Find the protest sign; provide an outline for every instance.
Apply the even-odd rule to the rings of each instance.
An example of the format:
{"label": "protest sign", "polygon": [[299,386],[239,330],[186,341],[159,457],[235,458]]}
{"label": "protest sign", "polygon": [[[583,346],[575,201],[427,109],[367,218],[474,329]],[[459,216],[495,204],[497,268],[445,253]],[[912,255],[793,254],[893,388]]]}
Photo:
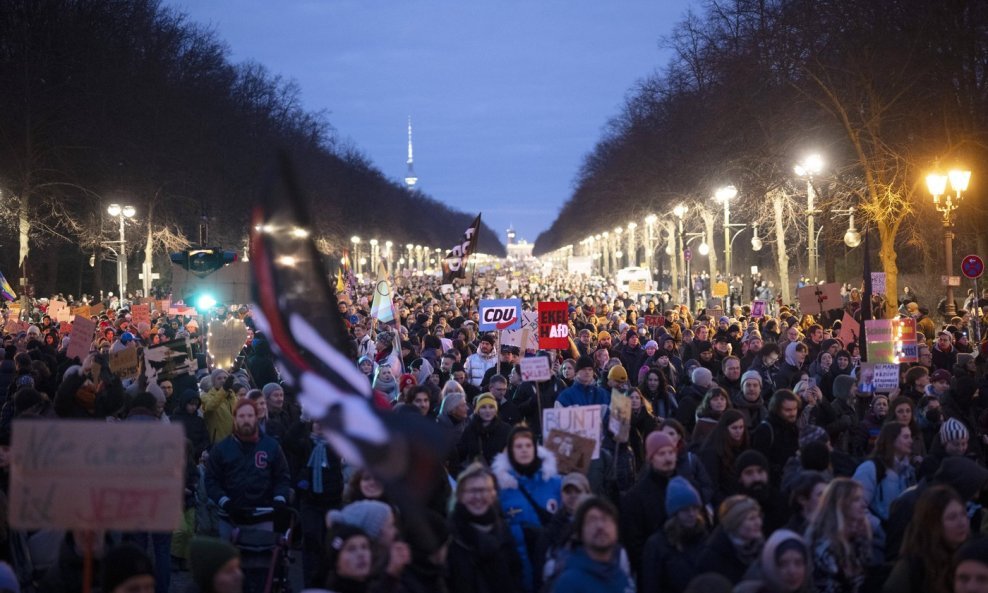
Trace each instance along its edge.
{"label": "protest sign", "polygon": [[74,307],[70,308],[70,312],[73,317],[79,316],[88,318],[91,314],[89,305],[84,305],[82,306]]}
{"label": "protest sign", "polygon": [[767,308],[765,301],[761,300],[754,300],[751,305],[751,318],[757,319],[765,316]]}
{"label": "protest sign", "polygon": [[665,318],[661,315],[644,315],[645,325],[648,327],[663,327],[665,323]]}
{"label": "protest sign", "polygon": [[563,475],[573,472],[587,474],[596,445],[594,440],[583,436],[554,429],[548,432],[548,436],[544,440],[544,446],[555,454],[559,474]]}
{"label": "protest sign", "polygon": [[549,434],[554,430],[578,435],[589,439],[593,439],[595,444],[591,459],[599,459],[601,437],[602,419],[605,406],[595,405],[588,406],[574,406],[559,408],[547,408],[543,410],[542,433]]}
{"label": "protest sign", "polygon": [[845,347],[852,343],[856,343],[860,335],[860,323],[853,318],[849,313],[845,312],[841,324],[841,329],[838,338]]}
{"label": "protest sign", "polygon": [[[495,278],[495,286],[498,291],[502,293],[507,293],[509,289],[509,284],[507,278],[501,277]],[[517,284],[517,281],[514,282]]]}
{"label": "protest sign", "polygon": [[893,321],[889,319],[879,319],[877,320],[865,320],[865,326],[866,340],[868,343],[891,342],[894,338]]}
{"label": "protest sign", "polygon": [[518,346],[523,352],[528,351],[536,351],[539,349],[538,328],[538,314],[534,311],[524,311],[521,317],[522,321],[520,325],[519,329],[506,330],[501,333],[500,341],[502,345]]}
{"label": "protest sign", "polygon": [[906,342],[915,342],[917,339],[916,319],[909,317],[894,320],[893,327],[895,330],[897,341]]}
{"label": "protest sign", "polygon": [[620,443],[624,443],[628,441],[630,431],[631,415],[631,401],[629,397],[619,390],[612,389],[608,427],[611,433],[615,436],[615,440]]}
{"label": "protest sign", "polygon": [[194,375],[198,367],[196,360],[192,354],[190,340],[186,338],[182,338],[145,348],[145,374],[150,382],[158,383],[163,380],[172,380],[176,377],[187,374]]}
{"label": "protest sign", "polygon": [[828,283],[820,285],[809,285],[798,289],[798,298],[800,305],[800,309],[805,313],[815,313],[828,310],[841,308],[843,304],[842,298],[840,292],[840,285],[837,283]]}
{"label": "protest sign", "polygon": [[526,382],[531,381],[541,382],[551,379],[551,368],[548,359],[544,356],[539,356],[532,356],[521,358],[519,362],[521,370],[521,374],[522,380]]}
{"label": "protest sign", "polygon": [[143,304],[133,305],[131,309],[131,320],[133,325],[136,326],[142,322],[150,325],[151,318],[150,317],[150,304]]}
{"label": "protest sign", "polygon": [[647,281],[640,279],[638,280],[630,280],[628,284],[628,292],[632,294],[638,294],[647,291]]}
{"label": "protest sign", "polygon": [[869,341],[867,344],[867,360],[871,363],[891,363],[896,361],[896,350],[892,342],[873,342]]}
{"label": "protest sign", "polygon": [[569,345],[569,328],[568,323],[569,319],[568,302],[539,302],[538,307],[538,339],[539,347],[543,349],[566,349]]}
{"label": "protest sign", "polygon": [[875,362],[865,362],[860,364],[858,376],[858,392],[861,394],[871,394],[875,393],[874,376],[875,378]]}
{"label": "protest sign", "polygon": [[76,316],[72,324],[72,330],[69,336],[69,343],[66,351],[66,355],[69,360],[77,358],[81,361],[88,355],[92,348],[92,343],[96,328],[96,322],[87,317],[81,316]]}
{"label": "protest sign", "polygon": [[234,365],[238,356],[244,347],[248,336],[247,327],[241,319],[231,318],[225,321],[215,320],[210,322],[208,326],[207,341],[207,350],[215,368],[231,369]]}
{"label": "protest sign", "polygon": [[522,323],[521,316],[521,299],[497,299],[495,300],[481,300],[479,303],[480,331],[498,331],[519,329]]}
{"label": "protest sign", "polygon": [[891,392],[899,387],[899,365],[892,363],[876,363],[874,367],[873,381],[876,392],[885,393]]}
{"label": "protest sign", "polygon": [[721,281],[719,282],[715,282],[711,288],[711,292],[712,296],[717,297],[726,297],[729,292],[729,288],[726,282]]}
{"label": "protest sign", "polygon": [[36,419],[14,421],[12,431],[9,521],[12,528],[27,530],[58,528],[62,529],[113,530],[140,532],[157,531],[170,532],[178,527],[182,518],[185,457],[185,436],[181,424],[145,423],[105,423],[85,421]]}
{"label": "protest sign", "polygon": [[871,272],[872,293],[878,295],[886,295],[886,274],[883,272]]}
{"label": "protest sign", "polygon": [[136,377],[139,371],[138,347],[129,346],[110,353],[109,362],[110,371],[115,375],[123,379],[128,379]]}
{"label": "protest sign", "polygon": [[[50,302],[46,312],[53,320],[58,321],[66,320],[67,321],[72,318],[66,315],[70,315],[67,302],[59,300],[54,300]],[[61,312],[65,310],[65,314]]]}

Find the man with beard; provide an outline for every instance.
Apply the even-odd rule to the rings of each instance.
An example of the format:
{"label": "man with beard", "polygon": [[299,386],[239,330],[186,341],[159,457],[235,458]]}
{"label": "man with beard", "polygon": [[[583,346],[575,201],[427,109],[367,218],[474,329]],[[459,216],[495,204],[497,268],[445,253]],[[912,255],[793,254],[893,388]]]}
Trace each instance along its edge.
{"label": "man with beard", "polygon": [[479,387],[482,391],[489,390],[489,385],[493,376],[498,375],[506,378],[510,373],[512,368],[518,361],[520,354],[520,347],[502,344],[500,351],[500,357],[497,363],[486,370]]}
{"label": "man with beard", "polygon": [[621,501],[621,526],[622,540],[628,553],[633,570],[638,575],[641,570],[642,556],[646,542],[650,536],[662,529],[667,519],[665,505],[666,493],[670,480],[676,472],[677,450],[676,444],[670,436],[661,431],[654,431],[647,436],[645,443],[645,461],[647,468],[635,485],[625,493]]}
{"label": "man with beard", "polygon": [[562,593],[626,593],[635,591],[634,582],[621,566],[621,548],[618,542],[618,513],[612,504],[604,498],[592,497],[585,500],[578,508],[574,522],[575,541],[578,546],[567,559],[564,568],[554,584],[552,591]]}
{"label": "man with beard", "polygon": [[260,432],[256,403],[243,397],[234,405],[234,428],[233,433],[215,445],[211,450],[206,468],[205,483],[208,497],[221,509],[219,531],[220,538],[229,538],[235,525],[247,524],[259,529],[273,530],[273,524],[269,515],[257,517],[253,509],[259,507],[285,507],[291,484],[289,470],[283,450],[275,439]]}
{"label": "man with beard", "polygon": [[799,397],[787,389],[780,389],[774,393],[769,402],[769,417],[757,425],[751,433],[752,447],[764,454],[770,462],[772,485],[777,488],[781,485],[782,470],[786,462],[799,450],[799,430],[796,423],[799,413]]}
{"label": "man with beard", "polygon": [[734,494],[745,495],[755,500],[763,511],[763,533],[767,535],[784,526],[789,520],[790,516],[786,501],[779,491],[771,486],[769,482],[769,463],[766,457],[757,450],[751,449],[739,455],[735,463],[735,470],[737,474],[738,491]]}
{"label": "man with beard", "polygon": [[490,334],[486,334],[480,338],[477,351],[466,359],[464,366],[467,381],[479,390],[486,372],[497,364],[497,356],[494,352],[494,339]]}

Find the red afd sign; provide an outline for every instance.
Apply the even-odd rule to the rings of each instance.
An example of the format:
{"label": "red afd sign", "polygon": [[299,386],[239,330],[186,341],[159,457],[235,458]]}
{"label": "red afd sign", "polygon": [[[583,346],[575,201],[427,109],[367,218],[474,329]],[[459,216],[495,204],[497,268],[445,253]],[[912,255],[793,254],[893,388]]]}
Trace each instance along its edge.
{"label": "red afd sign", "polygon": [[569,330],[568,323],[569,319],[568,302],[539,302],[538,307],[539,348],[544,349],[563,349],[569,347]]}

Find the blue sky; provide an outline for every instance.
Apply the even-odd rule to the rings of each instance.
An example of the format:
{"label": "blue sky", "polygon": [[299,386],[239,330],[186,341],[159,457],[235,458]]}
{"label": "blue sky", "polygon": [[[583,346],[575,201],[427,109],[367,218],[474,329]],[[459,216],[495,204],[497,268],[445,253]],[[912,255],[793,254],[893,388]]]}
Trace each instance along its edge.
{"label": "blue sky", "polygon": [[658,42],[696,0],[497,0],[170,0],[168,4],[187,14],[193,21],[211,26],[230,47],[233,62],[254,61],[301,85],[303,104],[310,110],[325,110],[340,139],[361,151],[387,176],[399,180],[405,173],[407,116],[413,117],[416,169],[423,191],[459,210],[483,213],[484,221],[502,236],[509,223],[529,242],[549,226],[572,191],[573,182],[585,155],[593,148],[609,118],[618,113],[626,94],[636,81],[663,67],[669,58]]}

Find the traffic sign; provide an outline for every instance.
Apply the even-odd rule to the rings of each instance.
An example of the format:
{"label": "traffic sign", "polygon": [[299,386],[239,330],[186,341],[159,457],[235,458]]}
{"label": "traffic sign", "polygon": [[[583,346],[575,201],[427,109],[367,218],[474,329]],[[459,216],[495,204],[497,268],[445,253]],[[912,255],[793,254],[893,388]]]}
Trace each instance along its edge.
{"label": "traffic sign", "polygon": [[684,258],[686,262],[690,262],[692,259],[692,250],[688,247],[683,251]]}
{"label": "traffic sign", "polygon": [[984,271],[985,265],[983,259],[976,255],[967,255],[962,261],[961,267],[963,275],[970,279],[975,279],[981,277]]}

